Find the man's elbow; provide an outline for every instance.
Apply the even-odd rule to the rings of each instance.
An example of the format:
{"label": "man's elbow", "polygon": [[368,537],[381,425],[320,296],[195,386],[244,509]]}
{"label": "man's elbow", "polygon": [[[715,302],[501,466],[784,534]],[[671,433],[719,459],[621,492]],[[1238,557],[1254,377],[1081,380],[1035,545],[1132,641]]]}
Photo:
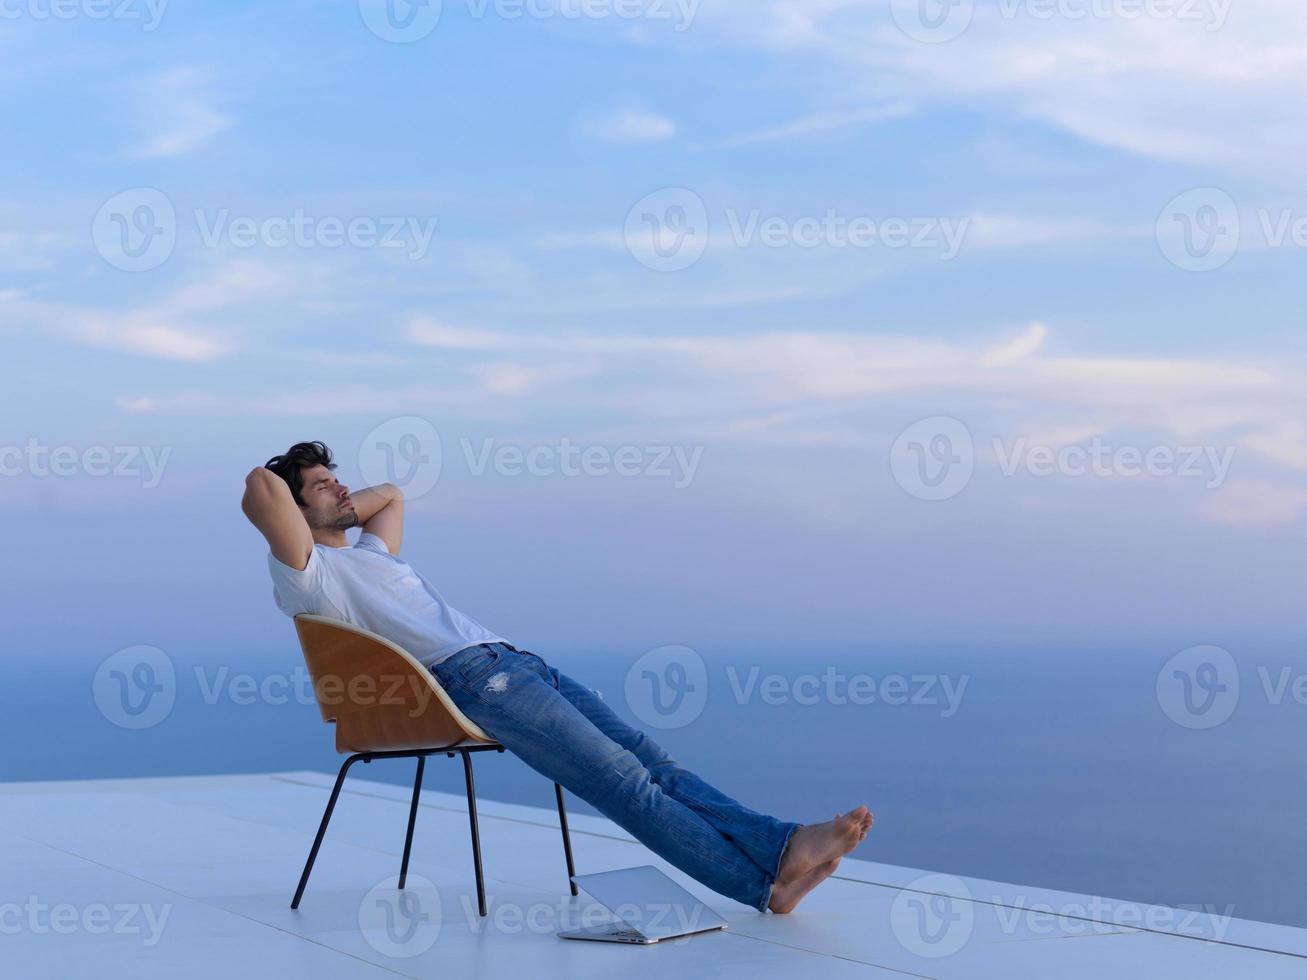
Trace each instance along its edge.
{"label": "man's elbow", "polygon": [[245,484],[248,489],[252,489],[256,487],[266,485],[266,481],[270,478],[275,479],[279,479],[273,472],[264,467],[256,467],[249,473],[245,479]]}
{"label": "man's elbow", "polygon": [[252,470],[247,476],[245,482],[245,490],[241,503],[242,510],[252,521],[260,502],[272,499],[270,495],[276,491],[273,482],[280,479],[277,475],[263,467]]}

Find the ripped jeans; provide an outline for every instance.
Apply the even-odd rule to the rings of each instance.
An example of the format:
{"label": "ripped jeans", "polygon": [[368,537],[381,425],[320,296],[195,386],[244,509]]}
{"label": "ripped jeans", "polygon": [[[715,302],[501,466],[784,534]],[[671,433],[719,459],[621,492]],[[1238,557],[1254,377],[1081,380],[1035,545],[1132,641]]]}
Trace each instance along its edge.
{"label": "ripped jeans", "polygon": [[615,822],[660,857],[713,890],[763,912],[767,908],[783,850],[797,826],[747,809],[678,765],[650,738],[626,724],[592,691],[548,665],[539,657],[502,642],[468,647],[430,669],[461,711],[547,779],[557,782]]}

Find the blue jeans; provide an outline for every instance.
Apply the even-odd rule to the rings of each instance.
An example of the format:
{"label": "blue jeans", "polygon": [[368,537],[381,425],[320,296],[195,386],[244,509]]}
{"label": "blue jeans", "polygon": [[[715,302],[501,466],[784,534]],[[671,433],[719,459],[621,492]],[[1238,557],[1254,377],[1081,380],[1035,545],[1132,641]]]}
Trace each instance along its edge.
{"label": "blue jeans", "polygon": [[539,657],[499,642],[467,648],[430,669],[461,711],[534,769],[586,801],[666,861],[718,893],[765,912],[784,849],[797,824],[782,822],[744,807],[678,765],[651,738],[627,725],[593,692],[547,664]]}

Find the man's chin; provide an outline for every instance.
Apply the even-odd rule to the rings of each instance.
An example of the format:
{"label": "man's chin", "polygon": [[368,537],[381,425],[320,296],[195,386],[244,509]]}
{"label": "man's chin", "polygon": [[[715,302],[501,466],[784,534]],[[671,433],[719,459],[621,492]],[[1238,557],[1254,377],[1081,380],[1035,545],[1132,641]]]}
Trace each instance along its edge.
{"label": "man's chin", "polygon": [[345,530],[353,528],[359,525],[360,523],[357,513],[351,510],[343,515],[337,525],[338,529]]}

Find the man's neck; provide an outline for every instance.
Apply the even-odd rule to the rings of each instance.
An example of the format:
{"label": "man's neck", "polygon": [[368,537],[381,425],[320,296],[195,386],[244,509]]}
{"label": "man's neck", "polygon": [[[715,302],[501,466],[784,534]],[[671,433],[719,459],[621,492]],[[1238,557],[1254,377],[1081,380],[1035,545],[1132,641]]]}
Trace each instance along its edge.
{"label": "man's neck", "polygon": [[341,529],[319,529],[311,531],[314,543],[333,548],[342,548],[348,545],[345,531]]}

